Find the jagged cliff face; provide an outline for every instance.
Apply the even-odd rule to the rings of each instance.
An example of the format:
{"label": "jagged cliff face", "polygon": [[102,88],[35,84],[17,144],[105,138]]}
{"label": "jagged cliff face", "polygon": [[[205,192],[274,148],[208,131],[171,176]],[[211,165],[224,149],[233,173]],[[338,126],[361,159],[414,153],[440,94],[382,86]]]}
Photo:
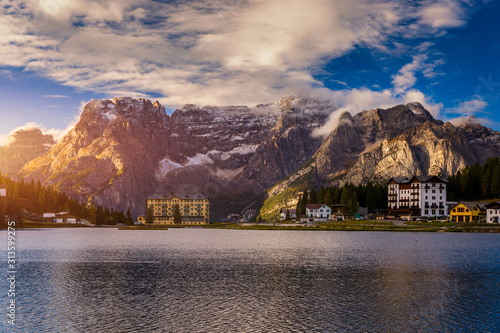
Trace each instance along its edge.
{"label": "jagged cliff face", "polygon": [[[436,120],[417,102],[391,108],[364,111],[353,116],[345,112],[340,118],[337,128],[324,138],[315,138],[310,134],[326,122],[327,117],[336,107],[329,103],[287,96],[275,104],[259,105],[253,108],[235,106],[218,107],[186,105],[169,116],[161,105],[143,99],[121,98],[110,100],[95,100],[86,105],[79,122],[60,142],[43,155],[26,164],[19,174],[24,177],[42,181],[80,199],[121,210],[131,209],[134,215],[144,214],[144,201],[150,194],[171,192],[202,193],[210,197],[212,220],[220,220],[233,213],[241,213],[249,218],[259,212],[266,214],[284,206],[294,204],[299,192],[307,187],[371,181],[385,181],[388,177],[455,173],[466,165],[485,161],[488,157],[500,155],[500,134],[477,124],[473,119],[458,127]],[[46,150],[53,141],[42,146]]]}
{"label": "jagged cliff face", "polygon": [[26,164],[20,174],[26,178],[33,178],[83,200],[91,200],[96,204],[101,204],[116,208],[130,207],[135,210],[154,189],[154,171],[160,156],[166,154],[168,146],[163,138],[168,136],[169,119],[163,107],[141,99],[122,98],[113,100],[95,100],[86,105],[79,121],[71,131],[46,154]]}
{"label": "jagged cliff face", "polygon": [[26,163],[46,153],[55,143],[53,136],[48,134],[44,135],[40,129],[36,128],[20,129],[9,136],[6,144],[0,148],[0,171],[5,175],[16,178],[19,171]]}
{"label": "jagged cliff face", "polygon": [[467,165],[475,163],[478,159],[466,136],[449,123],[438,125],[427,121],[409,129],[402,134],[390,140],[386,140],[380,145],[374,149],[361,155],[342,177],[342,182],[350,181],[357,184],[368,181],[383,181],[393,176],[406,177],[413,175],[436,175],[441,174],[446,175],[453,174],[462,169]]}
{"label": "jagged cliff face", "polygon": [[307,163],[268,190],[268,197],[260,213],[266,214],[283,207],[285,202],[292,205],[295,203],[299,192],[308,187],[324,185],[341,185],[348,182],[358,184],[370,181],[385,181],[391,177],[408,177],[414,175],[431,175],[442,174],[446,176],[457,172],[466,166],[477,162],[484,163],[488,157],[500,156],[500,133],[477,124],[473,119],[459,127],[436,120],[418,103],[410,103],[385,110],[377,109],[363,112],[352,117],[348,112],[341,116],[338,127],[327,136],[319,149]]}
{"label": "jagged cliff face", "polygon": [[386,110],[380,109],[360,112],[353,117],[348,113],[344,113],[340,118],[338,127],[327,137],[314,157],[317,171],[321,178],[325,180],[331,180],[343,173],[346,169],[350,167],[360,154],[380,144],[383,140],[390,139],[402,133],[408,129],[423,122],[428,121],[438,124],[443,123],[435,120],[419,103],[410,103],[406,105],[400,105]]}
{"label": "jagged cliff face", "polygon": [[55,146],[46,154],[28,163],[21,172],[22,177],[38,179],[81,199],[123,210],[130,207],[134,215],[143,214],[145,198],[154,193],[174,192],[203,193],[211,198],[211,218],[218,219],[236,211],[251,215],[258,207],[257,197],[278,180],[309,159],[321,144],[321,140],[310,137],[312,130],[322,125],[332,109],[331,105],[294,98],[287,98],[275,104],[261,105],[253,109],[245,107],[199,107],[188,105],[168,116],[160,105],[143,99],[120,98],[112,100],[98,100],[90,102],[85,108],[77,125]]}

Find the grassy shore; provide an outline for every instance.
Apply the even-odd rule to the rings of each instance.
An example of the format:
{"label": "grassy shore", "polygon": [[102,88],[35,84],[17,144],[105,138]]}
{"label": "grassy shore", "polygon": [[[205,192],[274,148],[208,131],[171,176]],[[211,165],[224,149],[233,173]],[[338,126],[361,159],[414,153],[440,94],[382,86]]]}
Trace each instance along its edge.
{"label": "grassy shore", "polygon": [[445,222],[443,223],[410,223],[402,225],[396,225],[388,221],[343,221],[339,222],[324,222],[313,225],[307,225],[297,224],[293,225],[265,224],[255,224],[245,225],[221,223],[214,223],[204,228],[224,229],[247,230],[306,230],[329,231],[391,231],[424,232],[500,232],[500,225],[484,224],[465,224]]}
{"label": "grassy shore", "polygon": [[[500,233],[500,224],[474,223],[431,222],[407,222],[402,225],[396,225],[389,221],[353,221],[321,222],[313,225],[301,224],[285,224],[279,223],[247,224],[227,223],[219,222],[195,227],[196,228],[213,229],[254,230],[302,230],[325,231],[379,231],[434,232],[473,232]],[[61,223],[24,221],[15,225],[15,229],[30,228],[72,228],[93,227],[89,225]],[[117,228],[120,230],[167,230],[170,228],[193,228],[193,226],[171,225],[166,226],[160,225],[142,225],[140,226],[106,226]],[[1,229],[6,229],[6,226]]]}
{"label": "grassy shore", "polygon": [[[81,228],[92,227],[92,226],[80,224],[66,223],[60,223],[44,222],[25,221],[21,222],[17,222],[14,226],[15,229],[34,228]],[[7,229],[7,224],[5,223],[2,227],[1,229]]]}
{"label": "grassy shore", "polygon": [[151,226],[143,225],[145,226],[123,226],[118,228],[118,230],[168,230],[168,227],[166,226],[161,226],[157,225]]}

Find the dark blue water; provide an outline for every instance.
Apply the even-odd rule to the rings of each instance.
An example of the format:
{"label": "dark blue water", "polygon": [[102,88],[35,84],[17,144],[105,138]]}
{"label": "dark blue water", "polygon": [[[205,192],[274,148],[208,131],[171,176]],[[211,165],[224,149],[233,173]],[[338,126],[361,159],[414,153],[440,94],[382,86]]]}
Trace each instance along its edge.
{"label": "dark blue water", "polygon": [[[53,229],[19,231],[17,237],[19,263],[17,279],[17,331],[22,332],[500,332],[500,234],[403,233],[359,232],[267,231],[173,229],[164,231],[123,231],[108,229]],[[4,278],[0,282],[2,331],[6,331],[7,282]],[[1,252],[2,273],[6,275],[6,251]],[[0,245],[6,249],[6,232],[0,232]]]}

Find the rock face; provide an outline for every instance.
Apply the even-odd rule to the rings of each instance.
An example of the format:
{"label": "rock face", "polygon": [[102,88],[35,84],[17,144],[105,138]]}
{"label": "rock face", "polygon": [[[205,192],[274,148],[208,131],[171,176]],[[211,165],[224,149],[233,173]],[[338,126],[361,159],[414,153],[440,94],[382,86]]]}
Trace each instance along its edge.
{"label": "rock face", "polygon": [[322,125],[333,107],[329,104],[289,97],[274,104],[260,105],[252,109],[245,107],[199,107],[188,105],[168,116],[160,104],[141,99],[121,98],[110,100],[95,100],[86,105],[79,122],[63,139],[46,154],[28,163],[20,173],[24,177],[42,181],[81,199],[123,210],[131,208],[133,215],[143,214],[145,198],[154,193],[176,192],[203,193],[211,198],[211,217],[216,220],[234,212],[252,215],[258,207],[258,197],[270,186],[309,159],[321,144],[321,140],[310,137],[312,130]]}
{"label": "rock face", "polygon": [[0,171],[5,175],[16,178],[19,171],[25,164],[33,159],[46,153],[55,143],[54,139],[52,135],[44,135],[40,129],[36,128],[20,129],[9,136],[6,144],[0,148]]}
{"label": "rock face", "polygon": [[336,128],[325,138],[312,137],[313,131],[323,125],[335,106],[331,104],[292,96],[273,104],[259,105],[253,108],[242,106],[221,107],[186,105],[169,116],[158,102],[124,97],[111,100],[96,100],[87,104],[80,120],[70,132],[46,153],[27,163],[21,171],[20,176],[42,181],[82,200],[121,210],[130,208],[134,216],[144,213],[145,198],[154,193],[203,193],[211,198],[211,220],[220,220],[234,213],[249,217],[259,213],[265,214],[287,205],[293,205],[300,191],[312,186],[383,181],[390,177],[402,176],[455,173],[466,165],[485,161],[488,157],[500,155],[500,133],[481,126],[471,118],[458,127],[435,119],[417,102],[386,109],[367,110],[353,116],[348,113],[342,115]]}
{"label": "rock face", "polygon": [[341,116],[338,127],[327,136],[321,146],[311,159],[300,168],[268,190],[268,198],[263,205],[262,214],[269,214],[276,209],[284,207],[285,202],[292,205],[296,202],[299,192],[308,187],[324,185],[341,185],[348,182],[358,184],[370,181],[385,181],[391,177],[408,177],[414,175],[432,175],[441,174],[445,176],[456,173],[467,165],[485,162],[487,158],[500,155],[500,133],[479,125],[472,119],[459,127],[436,120],[418,103],[411,103],[384,110],[379,109],[361,112],[353,117],[347,113]]}

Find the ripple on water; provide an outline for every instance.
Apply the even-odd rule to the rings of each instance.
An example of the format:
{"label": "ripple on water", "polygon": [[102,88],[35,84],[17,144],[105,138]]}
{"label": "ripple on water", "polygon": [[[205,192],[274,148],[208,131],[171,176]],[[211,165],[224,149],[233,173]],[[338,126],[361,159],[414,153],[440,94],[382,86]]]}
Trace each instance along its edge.
{"label": "ripple on water", "polygon": [[[447,332],[496,332],[500,326],[500,257],[499,236],[484,234],[464,235],[442,234],[371,233],[203,230],[170,230],[158,233],[109,230],[83,230],[22,231],[19,236],[23,245],[19,248],[18,303],[19,327],[28,332]],[[5,289],[6,281],[0,281],[0,287]]]}

